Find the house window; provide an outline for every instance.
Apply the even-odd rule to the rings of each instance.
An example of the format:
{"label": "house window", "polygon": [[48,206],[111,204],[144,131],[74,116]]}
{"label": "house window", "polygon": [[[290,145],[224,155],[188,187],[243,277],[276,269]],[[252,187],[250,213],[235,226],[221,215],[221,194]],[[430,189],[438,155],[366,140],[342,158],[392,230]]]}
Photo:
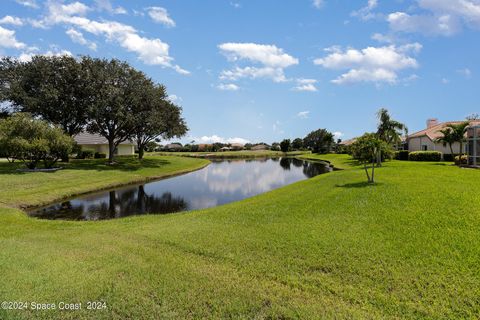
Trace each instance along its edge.
{"label": "house window", "polygon": [[428,151],[428,146],[426,145],[422,145],[422,151]]}

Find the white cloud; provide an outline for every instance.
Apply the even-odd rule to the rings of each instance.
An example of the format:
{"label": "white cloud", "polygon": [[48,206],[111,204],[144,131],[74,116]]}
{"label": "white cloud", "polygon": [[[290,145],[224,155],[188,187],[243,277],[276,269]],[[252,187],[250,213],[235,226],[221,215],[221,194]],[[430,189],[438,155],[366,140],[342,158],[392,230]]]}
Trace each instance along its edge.
{"label": "white cloud", "polygon": [[445,85],[450,83],[450,81],[446,78],[442,78],[441,81],[441,83]]}
{"label": "white cloud", "polygon": [[220,79],[237,80],[241,78],[269,78],[276,82],[283,82],[287,80],[284,74],[284,69],[299,63],[297,59],[285,53],[283,49],[279,48],[274,45],[267,45],[251,43],[225,43],[218,46],[222,53],[226,56],[228,60],[234,62],[247,61],[253,63],[260,64],[260,67],[253,66],[241,67],[236,67],[230,70],[222,71]]}
{"label": "white cloud", "polygon": [[224,83],[220,84],[216,87],[220,90],[227,91],[237,91],[241,88],[235,84],[222,84]]}
{"label": "white cloud", "polygon": [[114,7],[110,0],[95,0],[97,8],[98,9],[101,11],[106,11],[111,14],[127,14],[127,10],[120,6],[116,7]]}
{"label": "white cloud", "polygon": [[310,111],[302,111],[298,113],[297,112],[297,117],[303,119],[307,119],[309,117]]}
{"label": "white cloud", "polygon": [[431,36],[438,35],[450,36],[458,32],[461,28],[459,22],[455,17],[448,15],[412,15],[402,12],[396,12],[388,15],[387,20],[389,23],[391,29],[396,32],[414,33],[416,32]]}
{"label": "white cloud", "polygon": [[26,47],[27,46],[23,43],[17,40],[15,36],[15,31],[4,28],[0,26],[0,47],[7,48],[22,49]]}
{"label": "white cloud", "polygon": [[466,78],[468,79],[471,78],[472,74],[472,72],[469,68],[466,68],[462,69],[456,70],[458,71],[456,72],[462,75]]}
{"label": "white cloud", "polygon": [[313,79],[306,79],[302,78],[300,79],[296,79],[297,84],[293,89],[293,90],[298,91],[303,91],[314,92],[318,91],[318,90],[315,85],[317,82],[317,80]]}
{"label": "white cloud", "polygon": [[0,19],[0,24],[8,24],[18,26],[22,26],[23,24],[23,23],[22,19],[8,15]]}
{"label": "white cloud", "polygon": [[83,4],[76,2],[65,5],[62,3],[54,1],[47,2],[48,15],[35,23],[40,27],[46,27],[58,24],[70,25],[76,27],[77,31],[80,30],[99,36],[104,36],[108,41],[115,42],[128,51],[135,53],[142,62],[149,65],[157,65],[170,68],[181,74],[189,74],[189,72],[174,64],[173,59],[169,54],[169,45],[157,38],[151,39],[140,36],[138,31],[131,26],[114,21],[97,21],[88,19],[85,15],[91,9]]}
{"label": "white cloud", "polygon": [[42,54],[35,53],[31,52],[25,52],[20,55],[17,59],[21,62],[28,62],[32,60],[33,56],[40,55],[49,57],[56,56],[58,57],[63,56],[73,56],[73,55],[70,51],[66,50],[62,50],[54,49],[55,50],[50,50]]}
{"label": "white cloud", "polygon": [[39,7],[35,0],[16,0],[17,3],[26,7],[29,7],[35,9],[39,8]]}
{"label": "white cloud", "polygon": [[271,79],[276,82],[283,82],[287,81],[286,77],[285,77],[283,69],[279,68],[264,67],[260,68],[254,67],[245,67],[243,68],[237,67],[231,70],[225,70],[221,72],[220,77],[221,80],[230,80],[234,81],[238,80],[242,78],[249,78],[253,79],[262,78],[267,78]]}
{"label": "white cloud", "polygon": [[217,135],[214,135],[210,136],[194,137],[193,139],[197,144],[201,144],[220,143],[230,144],[233,143],[237,143],[244,144],[249,143],[251,142],[247,139],[242,138],[238,137],[230,138],[225,138]]}
{"label": "white cloud", "polygon": [[342,138],[344,135],[342,132],[338,131],[337,131],[333,133],[335,140]]}
{"label": "white cloud", "polygon": [[378,6],[378,0],[368,0],[367,5],[359,10],[351,13],[352,16],[358,17],[363,20],[369,20],[375,18],[375,14],[371,12]]}
{"label": "white cloud", "polygon": [[377,41],[381,43],[385,43],[392,44],[396,42],[396,40],[393,36],[389,34],[387,35],[379,33],[376,33],[371,36],[372,39]]}
{"label": "white cloud", "polygon": [[393,31],[411,33],[416,32],[432,36],[436,35],[451,36],[460,31],[464,25],[477,29],[480,28],[480,0],[417,0],[420,9],[423,9],[426,13],[422,12],[418,14],[410,14],[403,12],[395,12],[388,15],[387,19]]}
{"label": "white cloud", "polygon": [[97,47],[96,43],[85,39],[82,33],[72,28],[66,31],[66,34],[70,37],[73,42],[78,43],[82,45],[86,46],[91,49],[91,50],[96,51]]}
{"label": "white cloud", "polygon": [[181,102],[183,99],[182,98],[174,94],[172,94],[168,96],[168,101],[169,99],[172,103]]}
{"label": "white cloud", "polygon": [[168,27],[175,27],[175,24],[176,25],[174,21],[169,15],[166,9],[161,7],[151,7],[147,9],[148,11],[149,16],[151,17],[153,21],[163,24]]}
{"label": "white cloud", "polygon": [[236,9],[237,9],[241,8],[241,4],[239,2],[235,2],[231,1],[230,4],[230,5]]}
{"label": "white cloud", "polygon": [[350,48],[345,50],[335,47],[327,49],[330,54],[326,57],[314,60],[314,63],[328,69],[339,70],[349,70],[331,82],[338,84],[342,84],[360,82],[371,82],[378,83],[385,82],[393,84],[397,82],[398,74],[401,70],[412,68],[417,68],[418,64],[417,60],[409,55],[418,53],[422,47],[419,43],[413,43],[401,46],[368,47],[361,50]]}
{"label": "white cloud", "polygon": [[242,60],[248,60],[254,62],[260,63],[266,66],[281,68],[285,68],[299,63],[297,59],[283,52],[283,49],[279,48],[274,45],[266,45],[251,43],[225,43],[218,46],[223,53],[232,61]]}
{"label": "white cloud", "polygon": [[315,8],[319,9],[323,7],[324,3],[324,0],[312,0],[312,4]]}

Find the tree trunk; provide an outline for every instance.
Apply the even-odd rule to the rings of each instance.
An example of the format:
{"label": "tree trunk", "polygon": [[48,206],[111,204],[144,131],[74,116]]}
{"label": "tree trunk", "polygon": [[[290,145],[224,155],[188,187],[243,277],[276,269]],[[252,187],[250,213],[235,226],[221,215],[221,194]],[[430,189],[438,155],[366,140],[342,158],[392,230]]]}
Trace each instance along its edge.
{"label": "tree trunk", "polygon": [[453,148],[451,143],[449,143],[450,150],[452,155],[453,160],[455,160],[454,157],[455,159],[454,151],[453,153]]}
{"label": "tree trunk", "polygon": [[382,166],[382,154],[380,153],[379,152],[376,158],[377,158],[377,166],[380,167]]}
{"label": "tree trunk", "polygon": [[364,165],[364,169],[366,173],[369,184],[370,182],[370,177],[367,166],[367,162],[365,162]]}
{"label": "tree trunk", "polygon": [[115,148],[114,139],[108,139],[109,147],[109,156],[108,160],[109,164],[113,164],[114,162],[114,156]]}
{"label": "tree trunk", "polygon": [[371,181],[369,182],[374,183],[375,166],[375,161],[373,161],[372,164],[372,170]]}
{"label": "tree trunk", "polygon": [[145,146],[142,144],[138,146],[138,153],[139,151],[138,156],[139,160],[142,160],[144,156],[144,152]]}

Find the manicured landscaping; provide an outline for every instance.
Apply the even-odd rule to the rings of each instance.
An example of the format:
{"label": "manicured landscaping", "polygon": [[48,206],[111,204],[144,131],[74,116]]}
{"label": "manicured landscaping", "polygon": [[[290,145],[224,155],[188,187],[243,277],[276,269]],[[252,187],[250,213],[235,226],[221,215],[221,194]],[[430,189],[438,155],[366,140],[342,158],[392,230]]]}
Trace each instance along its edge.
{"label": "manicured landscaping", "polygon": [[13,206],[36,204],[93,187],[164,174],[174,167],[179,171],[195,165],[204,165],[201,159],[181,158],[146,158],[151,164],[141,169],[129,160],[122,164],[123,169],[97,170],[102,162],[74,162],[69,169],[52,174],[46,173],[25,174],[13,173],[6,163],[0,163],[0,199],[4,207],[0,209],[0,297],[5,301],[68,302],[106,301],[108,309],[97,311],[83,309],[79,311],[0,311],[0,319],[45,318],[57,319],[230,318],[271,318],[275,319],[356,318],[477,318],[480,313],[480,216],[479,171],[459,168],[445,163],[391,161],[376,170],[376,185],[366,184],[364,171],[345,155],[304,155],[308,158],[327,160],[343,170],[323,175],[239,202],[206,210],[161,216],[146,216],[98,222],[73,222],[34,220]]}
{"label": "manicured landscaping", "polygon": [[19,207],[37,206],[50,203],[57,200],[91,191],[109,188],[129,183],[141,182],[150,179],[159,178],[182,173],[202,168],[210,162],[206,160],[181,157],[148,157],[140,161],[133,157],[119,157],[116,165],[112,166],[107,164],[105,159],[77,160],[72,160],[68,163],[59,163],[58,165],[65,168],[54,173],[48,172],[25,173],[15,170],[24,168],[23,164],[18,161],[12,164],[7,162],[0,162],[0,206]]}

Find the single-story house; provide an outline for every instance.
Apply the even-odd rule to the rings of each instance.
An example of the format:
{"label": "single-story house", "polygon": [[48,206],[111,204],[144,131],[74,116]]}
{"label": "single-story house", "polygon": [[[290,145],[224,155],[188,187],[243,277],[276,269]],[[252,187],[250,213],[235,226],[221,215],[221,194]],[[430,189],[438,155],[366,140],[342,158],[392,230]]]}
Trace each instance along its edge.
{"label": "single-story house", "polygon": [[244,144],[238,143],[233,143],[230,145],[232,150],[243,150],[244,148]]}
{"label": "single-story house", "polygon": [[252,151],[261,151],[268,150],[271,148],[268,145],[264,144],[258,144],[260,145],[256,145],[251,148]]}
{"label": "single-story house", "polygon": [[[413,134],[409,135],[407,139],[408,147],[408,151],[412,152],[415,151],[438,151],[444,154],[452,154],[449,145],[444,146],[442,142],[436,142],[436,140],[444,135],[439,131],[445,129],[448,125],[453,124],[460,124],[465,121],[453,121],[440,123],[437,119],[427,119],[427,128]],[[453,151],[456,154],[458,154],[460,150],[460,146],[458,142],[452,145]],[[471,126],[476,126],[480,125],[480,121],[470,121]],[[463,151],[461,152],[467,153],[467,142],[463,146]]]}
{"label": "single-story house", "polygon": [[357,138],[352,138],[352,139],[341,141],[339,144],[343,146],[350,146],[354,143],[356,142]]}
{"label": "single-story house", "polygon": [[[79,146],[84,150],[93,150],[94,152],[103,153],[109,156],[109,145],[107,140],[103,137],[97,134],[81,133],[73,137],[74,139]],[[127,140],[119,144],[119,145],[115,151],[115,155],[135,155],[135,144],[131,141]]]}

